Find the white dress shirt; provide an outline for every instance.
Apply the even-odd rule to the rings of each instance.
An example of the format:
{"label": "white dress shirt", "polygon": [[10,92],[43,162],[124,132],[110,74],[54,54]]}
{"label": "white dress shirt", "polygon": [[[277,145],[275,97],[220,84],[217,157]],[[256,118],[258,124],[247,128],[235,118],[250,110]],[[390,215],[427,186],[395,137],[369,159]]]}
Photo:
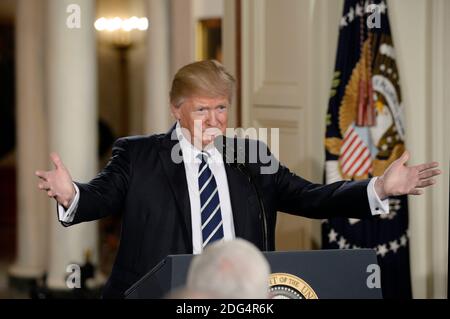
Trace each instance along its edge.
{"label": "white dress shirt", "polygon": [[[201,151],[192,145],[183,135],[179,123],[177,123],[176,130],[183,156],[183,160],[185,169],[191,208],[191,218],[193,253],[199,255],[202,251],[202,237],[200,207],[200,198],[198,186],[198,172],[201,161],[197,156]],[[224,240],[230,240],[235,238],[235,232],[228,183],[223,159],[219,151],[212,144],[204,150],[210,155],[208,158],[208,164],[215,178],[218,189],[221,210],[223,222]],[[372,215],[389,214],[389,199],[381,200],[377,194],[374,187],[377,177],[373,177],[370,181],[367,187],[367,192],[369,205]],[[74,184],[76,193],[75,197],[69,208],[66,211],[62,205],[58,205],[58,215],[59,219],[63,224],[72,222],[75,215],[79,200],[79,188]]]}
{"label": "white dress shirt", "polygon": [[[200,198],[198,182],[198,174],[201,161],[197,156],[202,152],[195,147],[185,138],[181,131],[179,124],[177,122],[176,130],[183,156],[183,160],[186,173],[191,209],[192,234],[193,254],[200,254],[202,251],[202,244],[203,244],[201,223]],[[211,143],[204,151],[208,153],[207,161],[210,169],[216,181],[219,197],[223,224],[224,240],[230,240],[235,238],[235,233],[228,182],[222,155]]]}

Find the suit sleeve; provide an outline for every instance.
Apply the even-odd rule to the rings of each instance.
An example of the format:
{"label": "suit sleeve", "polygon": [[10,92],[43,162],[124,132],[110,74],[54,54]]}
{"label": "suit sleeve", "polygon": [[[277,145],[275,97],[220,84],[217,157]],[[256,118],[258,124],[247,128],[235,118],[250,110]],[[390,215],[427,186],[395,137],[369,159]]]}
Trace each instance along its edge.
{"label": "suit sleeve", "polygon": [[83,222],[95,220],[114,214],[120,213],[127,193],[131,172],[130,149],[129,141],[125,138],[117,140],[113,146],[111,159],[103,170],[93,179],[87,183],[75,183],[80,191],[79,196],[79,201],[73,221],[69,224],[65,223],[62,225],[69,226]]}
{"label": "suit sleeve", "polygon": [[367,187],[370,180],[354,181],[341,181],[325,185],[317,184],[312,183],[298,176],[285,167],[280,165],[276,174],[274,174],[274,182],[276,187],[277,210],[292,214],[313,218],[322,219],[336,217],[359,218],[366,218],[372,216],[368,200]]}

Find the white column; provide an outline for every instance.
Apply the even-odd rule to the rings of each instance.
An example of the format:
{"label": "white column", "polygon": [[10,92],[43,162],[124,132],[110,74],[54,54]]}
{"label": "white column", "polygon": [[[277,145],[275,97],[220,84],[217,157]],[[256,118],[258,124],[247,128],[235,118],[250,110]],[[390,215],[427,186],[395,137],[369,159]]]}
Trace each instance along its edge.
{"label": "white column", "polygon": [[[89,181],[97,171],[97,83],[95,30],[93,25],[95,17],[95,1],[89,0],[48,0],[48,13],[47,22],[48,47],[47,57],[49,124],[50,151],[58,152],[75,181]],[[87,250],[92,251],[93,264],[98,264],[98,227],[96,222],[85,223],[67,228],[63,227],[57,220],[54,201],[52,201],[50,213],[50,242],[48,286],[52,289],[66,289],[65,279],[68,274],[66,268],[68,264],[75,263],[82,265],[85,261],[85,254]],[[81,20],[80,28],[70,28],[66,22],[71,15],[77,12],[78,7]],[[75,11],[67,12],[68,8],[75,8]]]}
{"label": "white column", "polygon": [[149,21],[149,28],[147,31],[147,57],[145,81],[145,102],[144,113],[144,130],[145,134],[166,132],[169,128],[170,124],[173,120],[170,115],[169,101],[170,79],[170,58],[171,54],[169,48],[170,39],[169,16],[169,1],[165,0],[147,0],[147,9]]}
{"label": "white column", "polygon": [[[424,0],[410,1],[401,0],[388,2],[392,31],[398,66],[400,71],[400,82],[405,110],[406,146],[412,156],[408,163],[414,165],[430,161],[428,149],[429,142],[427,132],[427,116],[429,108],[428,84],[430,80],[430,72],[427,49],[429,40],[428,27],[430,23],[428,2]],[[429,272],[432,258],[429,244],[430,232],[430,223],[429,194],[428,190],[423,196],[409,196],[408,201],[409,207],[410,255],[411,277],[414,298],[430,298],[428,280],[432,280]],[[415,21],[413,30],[411,30],[409,21]]]}
{"label": "white column", "polygon": [[17,253],[15,262],[10,269],[10,277],[24,279],[34,279],[43,275],[46,265],[47,258],[48,200],[37,188],[37,180],[33,172],[38,168],[43,168],[47,166],[47,153],[48,148],[45,124],[44,86],[43,82],[44,78],[43,55],[44,47],[43,43],[44,27],[43,7],[44,1],[40,0],[31,1],[25,0],[19,0],[17,4],[16,25],[16,82],[17,110],[16,115],[17,131],[17,162],[18,176],[17,192],[18,196],[17,235]]}
{"label": "white column", "polygon": [[429,105],[429,120],[428,127],[430,132],[429,139],[428,150],[431,154],[431,159],[440,163],[443,174],[437,178],[437,184],[428,191],[431,200],[429,212],[431,220],[431,227],[432,231],[429,239],[431,244],[432,260],[429,279],[433,282],[432,288],[429,296],[433,298],[447,298],[448,254],[448,232],[449,218],[448,214],[449,192],[449,168],[450,150],[447,139],[450,134],[450,128],[448,124],[450,120],[450,112],[449,108],[450,98],[450,62],[448,58],[450,51],[450,40],[448,36],[450,29],[450,21],[446,18],[450,17],[450,4],[446,0],[431,1],[431,28],[430,32],[431,42],[429,54],[431,61],[431,82],[430,89],[431,101]]}

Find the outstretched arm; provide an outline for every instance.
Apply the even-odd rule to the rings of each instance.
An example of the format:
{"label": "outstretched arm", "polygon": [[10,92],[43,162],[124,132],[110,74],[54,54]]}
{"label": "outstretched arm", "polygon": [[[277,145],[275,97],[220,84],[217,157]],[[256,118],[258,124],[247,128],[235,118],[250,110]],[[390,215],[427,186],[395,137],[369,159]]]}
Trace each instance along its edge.
{"label": "outstretched arm", "polygon": [[[277,192],[277,210],[293,214],[314,218],[348,217],[357,218],[368,217],[372,215],[368,199],[368,185],[370,180],[356,181],[343,181],[332,183],[327,185],[313,184],[294,174],[281,165],[275,177],[275,181]],[[391,164],[382,175],[377,178],[374,185],[375,191],[380,199],[384,200],[391,196],[408,195],[419,195],[423,193],[423,188],[430,186],[435,183],[434,177],[441,173],[436,162],[407,167],[405,163],[409,159],[406,151],[402,156]]]}
{"label": "outstretched arm", "polygon": [[[78,190],[78,195],[68,170],[64,166],[58,156],[53,152],[51,156],[56,169],[49,171],[37,171],[36,175],[41,179],[38,185],[39,188],[46,191],[48,196],[56,199],[57,203],[63,206],[66,210],[73,204],[75,208],[72,213],[66,212],[67,216],[62,219],[59,212],[60,220],[65,226],[98,219],[121,211],[123,202],[128,189],[128,183],[131,169],[127,139],[123,138],[116,141],[112,150],[112,156],[108,164],[94,179],[87,183],[75,183]],[[79,197],[78,203],[75,197]],[[73,211],[70,207],[69,211]]]}

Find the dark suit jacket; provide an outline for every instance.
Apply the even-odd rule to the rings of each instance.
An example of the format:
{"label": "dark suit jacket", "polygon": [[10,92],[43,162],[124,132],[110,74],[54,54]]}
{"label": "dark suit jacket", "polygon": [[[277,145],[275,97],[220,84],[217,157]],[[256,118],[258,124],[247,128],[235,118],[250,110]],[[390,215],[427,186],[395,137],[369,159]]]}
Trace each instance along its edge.
{"label": "dark suit jacket", "polygon": [[[123,213],[120,245],[112,272],[104,291],[104,297],[119,297],[135,282],[169,254],[192,254],[192,237],[190,202],[185,171],[183,163],[174,163],[171,159],[172,148],[179,146],[178,140],[171,138],[171,131],[166,134],[121,138],[115,142],[109,164],[89,183],[76,183],[80,191],[80,199],[74,219],[69,225],[98,219],[113,214]],[[267,216],[267,229],[269,249],[275,249],[275,230],[277,211],[319,219],[340,216],[359,218],[371,216],[367,195],[368,181],[350,182],[338,182],[327,185],[313,184],[289,171],[281,164],[275,174],[261,174],[260,169],[263,163],[248,163],[250,158],[246,157],[246,165],[259,189]],[[255,188],[249,183],[249,179],[236,165],[226,163],[225,168],[228,182],[236,236],[246,239],[262,249],[263,245],[259,203]],[[265,144],[245,139],[244,144],[246,148],[256,144],[260,148],[265,148]],[[229,149],[228,139],[223,145]]]}

